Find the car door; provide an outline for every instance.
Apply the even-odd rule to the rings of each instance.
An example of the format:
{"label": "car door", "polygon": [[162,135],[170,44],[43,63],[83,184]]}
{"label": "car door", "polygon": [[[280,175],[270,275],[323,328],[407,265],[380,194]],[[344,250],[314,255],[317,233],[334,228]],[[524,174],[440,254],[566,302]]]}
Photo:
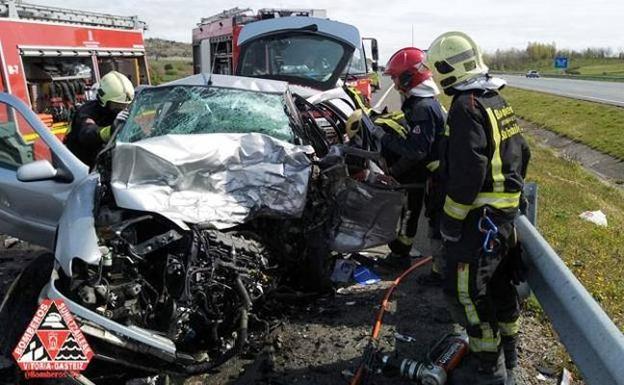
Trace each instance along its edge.
{"label": "car door", "polygon": [[79,182],[88,175],[88,167],[76,158],[21,100],[7,93],[0,93],[0,232],[50,249],[54,247],[55,234],[58,222],[69,194]]}

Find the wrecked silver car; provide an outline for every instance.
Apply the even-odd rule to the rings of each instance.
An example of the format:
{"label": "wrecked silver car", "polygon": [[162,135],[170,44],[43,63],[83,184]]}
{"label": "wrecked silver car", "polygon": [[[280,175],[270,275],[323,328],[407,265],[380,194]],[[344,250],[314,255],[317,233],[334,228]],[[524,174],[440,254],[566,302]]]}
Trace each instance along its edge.
{"label": "wrecked silver car", "polygon": [[[91,173],[22,104],[8,94],[0,94],[0,104],[10,109],[15,123],[31,125],[50,149],[51,157],[0,168],[0,186],[4,205],[0,205],[0,231],[54,250],[54,268],[39,297],[65,300],[99,358],[141,369],[189,374],[209,371],[239,352],[249,340],[262,336],[268,328],[268,319],[282,300],[301,292],[322,292],[330,289],[329,270],[334,256],[386,243],[394,238],[404,196],[391,179],[384,176],[365,130],[350,138],[345,131],[343,119],[326,107],[289,93],[287,82],[202,74],[143,90],[135,97],[127,123],[116,132]],[[45,205],[21,206],[16,200],[28,197],[47,200]]]}

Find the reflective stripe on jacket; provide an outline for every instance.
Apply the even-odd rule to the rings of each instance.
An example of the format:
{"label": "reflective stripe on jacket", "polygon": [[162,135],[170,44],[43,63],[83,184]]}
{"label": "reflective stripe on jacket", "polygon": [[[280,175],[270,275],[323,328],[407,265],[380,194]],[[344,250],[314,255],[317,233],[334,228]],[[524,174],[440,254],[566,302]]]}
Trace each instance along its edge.
{"label": "reflective stripe on jacket", "polygon": [[445,200],[444,211],[446,215],[456,220],[463,220],[472,209],[487,205],[515,215],[519,204],[520,194],[522,190],[530,153],[527,143],[521,134],[522,130],[518,125],[513,110],[496,91],[471,90],[455,94],[448,116],[449,136],[443,162],[446,182],[447,195]]}

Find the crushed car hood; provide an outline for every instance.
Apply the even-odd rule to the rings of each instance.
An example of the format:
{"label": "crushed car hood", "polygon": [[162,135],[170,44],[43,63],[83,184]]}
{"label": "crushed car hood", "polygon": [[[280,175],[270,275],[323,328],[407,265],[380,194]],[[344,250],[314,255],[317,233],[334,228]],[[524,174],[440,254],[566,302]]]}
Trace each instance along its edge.
{"label": "crushed car hood", "polygon": [[200,224],[222,229],[234,226],[260,215],[278,217],[300,217],[304,209],[311,170],[311,163],[308,155],[314,151],[308,146],[299,146],[262,134],[219,134],[168,135],[151,138],[131,143],[118,142],[113,151],[111,186],[117,205],[124,208],[158,213],[179,224],[185,223]]}

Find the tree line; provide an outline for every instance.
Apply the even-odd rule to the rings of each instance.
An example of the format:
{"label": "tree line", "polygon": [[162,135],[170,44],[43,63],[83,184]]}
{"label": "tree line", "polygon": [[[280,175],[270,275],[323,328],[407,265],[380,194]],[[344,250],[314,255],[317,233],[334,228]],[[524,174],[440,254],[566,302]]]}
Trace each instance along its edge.
{"label": "tree line", "polygon": [[591,47],[580,51],[567,49],[557,49],[556,44],[552,43],[528,42],[526,49],[519,49],[513,48],[503,50],[499,49],[492,53],[485,54],[485,61],[491,69],[500,71],[526,69],[527,66],[535,65],[535,63],[541,62],[552,61],[556,57],[567,57],[572,60],[577,59],[624,59],[624,51],[616,53],[610,48],[595,48]]}

